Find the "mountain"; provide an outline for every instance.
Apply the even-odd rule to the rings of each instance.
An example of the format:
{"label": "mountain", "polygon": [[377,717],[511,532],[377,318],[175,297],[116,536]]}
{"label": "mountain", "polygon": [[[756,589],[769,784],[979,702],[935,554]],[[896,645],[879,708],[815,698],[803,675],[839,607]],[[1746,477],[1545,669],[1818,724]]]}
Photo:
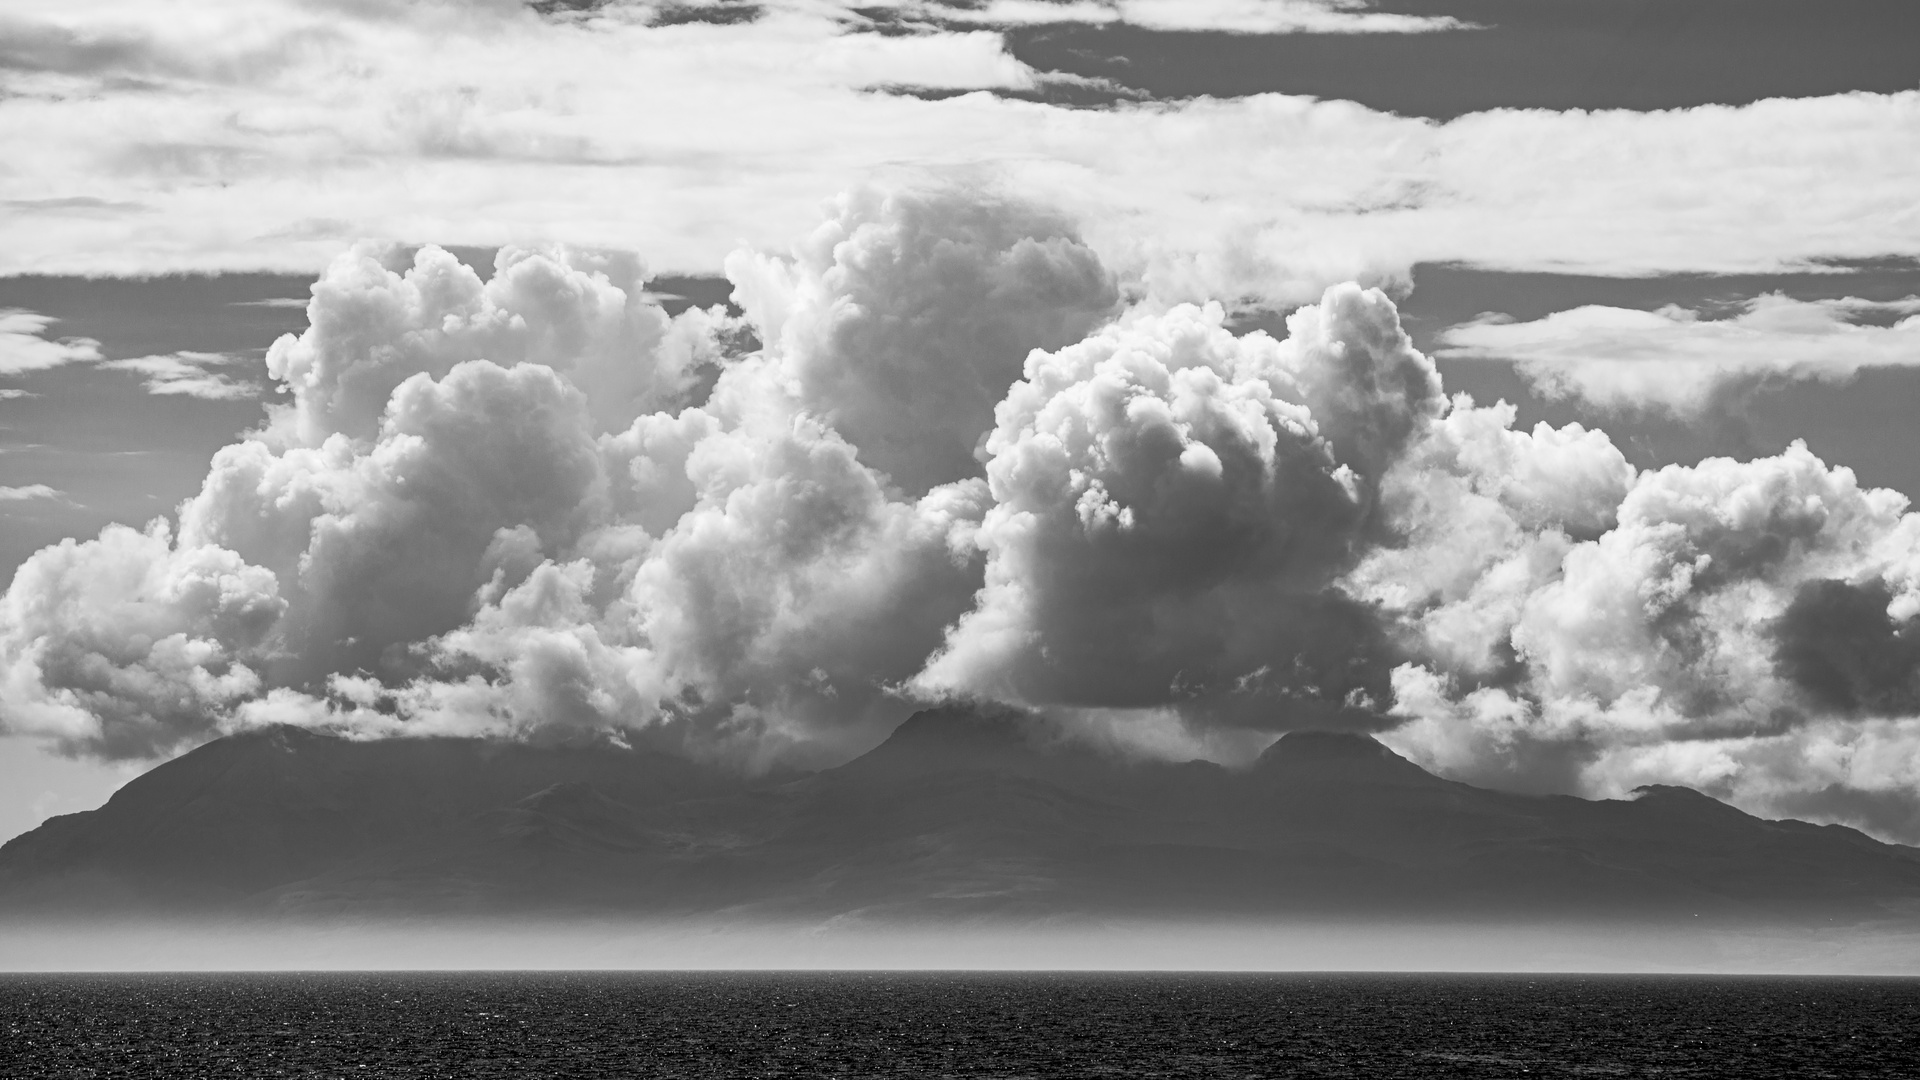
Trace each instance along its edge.
{"label": "mountain", "polygon": [[584,783],[635,811],[735,788],[726,778],[665,755],[601,748],[552,748],[470,739],[398,739],[361,743],[285,725],[222,737],[126,783],[101,809],[53,818],[0,848],[0,901],[101,907],[194,908],[229,905],[273,887],[325,872],[372,851],[457,830],[476,817],[559,783]]}
{"label": "mountain", "polygon": [[879,747],[844,766],[797,778],[746,779],[670,757],[614,748],[562,749],[449,738],[355,742],[290,728],[259,730],[214,741],[131,782],[98,810],[53,819],[0,848],[0,905],[16,911],[245,912],[296,916],[547,913],[894,919],[1095,916],[1259,917],[1287,913],[1369,917],[1653,917],[1859,921],[1920,914],[1920,852],[1840,827],[1758,819],[1689,789],[1645,787],[1633,799],[1602,801],[1493,792],[1432,776],[1365,735],[1302,731],[1283,737],[1250,768],[1126,761],[1050,739],[1017,715],[951,707],[917,713]]}

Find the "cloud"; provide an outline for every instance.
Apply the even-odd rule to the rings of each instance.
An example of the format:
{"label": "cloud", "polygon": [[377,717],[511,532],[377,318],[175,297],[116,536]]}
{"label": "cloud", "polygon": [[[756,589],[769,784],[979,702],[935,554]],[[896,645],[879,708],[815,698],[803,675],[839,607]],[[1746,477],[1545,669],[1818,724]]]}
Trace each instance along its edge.
{"label": "cloud", "polygon": [[1371,638],[1372,618],[1331,588],[1361,540],[1382,466],[1440,406],[1438,376],[1407,340],[1385,295],[1345,285],[1289,318],[1287,339],[1230,335],[1218,304],[1132,318],[1056,353],[1034,352],[985,441],[992,505],[974,538],[986,555],[986,585],[916,684],[927,691],[972,693],[1020,703],[1142,709],[1176,704],[1253,723],[1298,726],[1348,710],[1363,715],[1386,687]]}
{"label": "cloud", "polygon": [[[1526,789],[1618,796],[1643,783],[1678,783],[1721,795],[1757,810],[1783,813],[1845,802],[1820,796],[1828,785],[1848,783],[1834,768],[1791,769],[1795,747],[1858,745],[1911,725],[1914,667],[1908,624],[1920,609],[1912,572],[1920,519],[1894,491],[1860,488],[1850,470],[1827,466],[1798,443],[1781,455],[1744,462],[1718,458],[1634,474],[1604,437],[1578,429],[1535,428],[1551,455],[1486,454],[1491,446],[1518,447],[1509,410],[1478,410],[1462,399],[1424,447],[1397,465],[1387,515],[1404,540],[1369,557],[1348,584],[1390,613],[1409,660],[1393,671],[1394,712],[1405,722],[1386,737],[1416,759],[1464,779]],[[1845,819],[1880,825],[1915,812],[1920,793],[1875,781],[1870,807]],[[1522,463],[1561,485],[1545,506],[1514,481]]]}
{"label": "cloud", "polygon": [[[987,495],[971,455],[918,467],[892,415],[923,416],[926,435],[954,422],[921,402],[926,385],[970,393],[981,430],[1025,351],[1078,334],[1117,302],[1110,275],[1055,219],[1023,207],[948,194],[855,198],[792,258],[740,262],[739,298],[767,321],[746,329],[719,308],[667,316],[648,292],[637,259],[565,249],[503,249],[487,282],[436,247],[411,253],[367,244],[341,255],[314,286],[307,330],[273,345],[267,368],[292,394],[258,434],[217,452],[201,492],[180,508],[177,535],[152,561],[215,550],[270,578],[283,606],[260,642],[210,638],[220,664],[241,653],[258,682],[244,696],[203,700],[196,730],[166,725],[145,739],[62,735],[101,754],[147,753],[207,731],[277,715],[359,729],[502,731],[534,737],[613,731],[749,761],[831,755],[887,729],[904,707],[889,688],[912,677],[980,585],[968,537]],[[25,704],[49,694],[22,689],[0,703],[11,726],[45,732],[49,724]],[[840,418],[892,468],[885,472],[823,418]],[[41,572],[16,587],[23,598],[50,579]],[[971,449],[980,431],[941,445]]]}
{"label": "cloud", "polygon": [[1618,525],[1618,508],[1637,475],[1605,433],[1573,424],[1558,429],[1540,423],[1530,433],[1511,430],[1517,410],[1504,403],[1482,408],[1461,396],[1387,472],[1382,482],[1382,514],[1397,539],[1370,550],[1345,581],[1348,591],[1395,614],[1410,651],[1427,657],[1436,668],[1471,681],[1496,677],[1517,661],[1509,637],[1527,598],[1555,575],[1575,542],[1597,539]]}
{"label": "cloud", "polygon": [[144,387],[148,393],[163,396],[186,396],[206,400],[235,400],[260,396],[262,388],[258,384],[238,380],[209,368],[241,362],[244,358],[218,353],[182,351],[170,354],[145,356],[104,362],[99,365],[105,369],[131,372],[145,376]]}
{"label": "cloud", "polygon": [[[138,55],[193,56],[192,63],[122,58],[0,75],[11,95],[0,128],[7,145],[30,148],[0,184],[0,199],[144,204],[147,214],[15,214],[2,269],[12,272],[140,273],[222,268],[315,270],[360,234],[490,246],[541,238],[646,251],[663,268],[710,271],[741,243],[769,251],[813,225],[820,199],[853,187],[946,177],[991,182],[1070,211],[1077,232],[1111,270],[1172,302],[1210,299],[1290,308],[1340,281],[1390,282],[1421,260],[1609,274],[1773,271],[1819,260],[1920,253],[1920,220],[1908,213],[1909,161],[1920,154],[1920,93],[1849,95],[1641,113],[1499,110],[1437,123],[1278,94],[1074,110],[994,95],[1032,91],[1049,77],[1015,60],[995,30],[961,27],[894,35],[842,4],[771,4],[752,22],[652,24],[649,10],[614,4],[576,18],[545,19],[511,6],[418,5],[320,9],[285,1],[197,4],[189,17],[153,5],[95,5],[39,16],[32,25],[90,41],[141,42]],[[1224,24],[1234,10],[1281,18],[1312,10],[1347,21],[1392,17],[1341,5],[1185,3],[1123,9]],[[898,85],[940,91],[940,101],[875,91]]]}
{"label": "cloud", "polygon": [[1367,11],[1368,4],[1354,0],[1069,0],[993,0],[983,4],[912,3],[896,5],[908,13],[947,22],[967,22],[1001,26],[1072,23],[1095,24],[1122,23],[1154,30],[1227,32],[1241,34],[1321,33],[1415,33],[1464,28],[1465,24],[1448,16],[1422,16]]}
{"label": "cloud", "polygon": [[21,486],[0,486],[0,502],[17,502],[41,500],[61,500],[65,498],[64,493],[45,484],[32,484]]}
{"label": "cloud", "polygon": [[992,426],[995,406],[1018,376],[1029,350],[1068,345],[1116,312],[1120,294],[1112,275],[1064,219],[1017,204],[964,197],[899,194],[888,197],[872,191],[841,201],[833,219],[813,233],[789,262],[740,252],[727,265],[754,322],[784,354],[799,382],[800,400],[860,448],[863,458],[913,495],[982,472],[975,455],[981,435]]}
{"label": "cloud", "polygon": [[1516,430],[1514,407],[1448,397],[1381,290],[1340,283],[1288,317],[1286,337],[1232,333],[1226,308],[1133,292],[1084,236],[1048,209],[954,185],[857,191],[785,254],[743,251],[729,261],[736,306],[665,315],[636,257],[563,246],[506,246],[486,281],[441,249],[361,244],[337,256],[313,286],[307,329],[272,346],[267,423],[214,455],[201,490],[167,520],[64,542],[31,555],[0,603],[0,724],[75,752],[123,759],[165,754],[224,730],[281,720],[373,737],[433,733],[644,743],[747,767],[844,761],[927,699],[986,698],[1042,710],[1074,735],[1143,753],[1252,753],[1278,729],[1336,726],[1376,731],[1422,763],[1463,779],[1527,790],[1619,795],[1650,781],[1694,785],[1761,812],[1806,813],[1911,837],[1920,817],[1914,769],[1920,514],[1798,445],[1771,457],[1635,470],[1604,432],[1577,425]]}
{"label": "cloud", "polygon": [[[209,400],[228,400],[258,395],[259,387],[207,369],[237,362],[239,358],[217,353],[182,352],[107,361],[102,355],[99,342],[86,338],[48,339],[45,332],[59,320],[20,308],[0,310],[0,375],[13,375],[75,363],[95,363],[106,369],[132,372],[146,377],[145,388],[151,394],[191,396]],[[34,396],[22,389],[0,389],[0,400]]]}
{"label": "cloud", "polygon": [[291,297],[276,297],[249,301],[232,301],[229,306],[242,307],[258,307],[274,309],[294,309],[305,310],[309,301],[303,298]]}
{"label": "cloud", "polygon": [[271,574],[215,547],[176,545],[163,522],[140,531],[113,524],[90,542],[67,541],[39,551],[22,566],[0,604],[0,695],[8,728],[41,737],[68,752],[83,750],[109,757],[140,757],[165,752],[206,732],[210,717],[262,688],[257,671],[269,633],[284,607]]}
{"label": "cloud", "polygon": [[111,215],[148,212],[152,208],[136,203],[112,202],[89,196],[72,196],[55,198],[8,200],[4,205],[10,210],[40,214]]}
{"label": "cloud", "polygon": [[1899,620],[1890,613],[1895,598],[1889,586],[1879,578],[1857,583],[1841,579],[1816,579],[1800,585],[1775,627],[1775,660],[1783,676],[1822,708],[1848,715],[1920,716],[1920,627],[1911,616]]}
{"label": "cloud", "polygon": [[671,319],[642,289],[647,270],[636,257],[563,247],[506,247],[497,254],[493,276],[486,281],[446,251],[427,246],[408,258],[400,247],[364,243],[337,258],[315,286],[306,333],[281,337],[267,353],[268,371],[295,391],[294,406],[277,421],[283,437],[313,444],[334,433],[362,439],[375,433],[393,390],[414,375],[442,376],[464,361],[485,359],[502,364],[538,362],[559,370],[587,397],[594,422],[604,429],[618,428],[652,407],[674,403],[716,356],[710,346],[712,334],[726,324],[724,314],[695,308]]}
{"label": "cloud", "polygon": [[[1739,305],[1732,314],[1714,318],[1673,305],[1650,312],[1593,305],[1559,312],[1524,324],[1491,315],[1445,330],[1438,356],[1449,359],[1513,361],[1541,393],[1554,398],[1574,397],[1605,409],[1650,409],[1695,416],[1732,388],[1777,379],[1849,380],[1863,368],[1920,365],[1920,298],[1881,303],[1853,298],[1805,301],[1768,293]],[[1885,326],[1860,321],[1872,317],[1899,317]]]}
{"label": "cloud", "polygon": [[1465,25],[1452,17],[1373,12],[1366,0],[987,0],[879,0],[859,3],[818,0],[635,0],[629,3],[596,5],[604,11],[626,12],[655,27],[695,24],[736,25],[791,14],[826,16],[852,26],[910,27],[924,36],[966,25],[1005,27],[1041,24],[1125,24],[1160,30],[1206,30],[1245,34],[1318,33],[1412,33],[1459,28]]}
{"label": "cloud", "polygon": [[94,361],[101,359],[98,342],[87,338],[48,339],[44,334],[58,319],[21,309],[0,309],[0,375],[13,375],[55,367],[70,363]]}

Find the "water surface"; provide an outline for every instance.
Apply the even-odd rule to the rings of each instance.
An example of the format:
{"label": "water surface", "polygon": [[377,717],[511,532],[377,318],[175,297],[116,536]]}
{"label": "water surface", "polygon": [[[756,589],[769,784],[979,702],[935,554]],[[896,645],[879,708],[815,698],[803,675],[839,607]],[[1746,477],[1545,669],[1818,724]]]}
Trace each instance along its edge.
{"label": "water surface", "polygon": [[1326,974],[742,973],[511,973],[74,974],[0,976],[0,1075],[11,1077],[270,1077],[275,1076],[568,1077],[1727,1077],[1876,1077],[1920,1074],[1920,980],[1891,978]]}

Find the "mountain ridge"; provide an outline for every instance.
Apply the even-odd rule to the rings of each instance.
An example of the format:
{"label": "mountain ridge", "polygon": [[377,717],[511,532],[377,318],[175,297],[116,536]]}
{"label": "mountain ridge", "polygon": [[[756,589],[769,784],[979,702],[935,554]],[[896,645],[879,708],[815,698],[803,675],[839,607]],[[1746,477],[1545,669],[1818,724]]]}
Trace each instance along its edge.
{"label": "mountain ridge", "polygon": [[1245,770],[1204,763],[1139,762],[1056,740],[1020,714],[948,706],[917,713],[876,749],[832,770],[756,781],[674,757],[612,747],[564,748],[446,738],[356,742],[296,729],[264,729],[211,742],[132,781],[99,809],[60,817],[0,847],[0,910],[251,913],[268,916],[536,912],[678,915],[721,912],[803,918],[1049,917],[1063,914],[1184,916],[1644,915],[1873,920],[1920,914],[1920,853],[1838,826],[1763,821],[1691,789],[1653,787],[1626,801],[1493,792],[1432,775],[1365,734],[1290,732]]}

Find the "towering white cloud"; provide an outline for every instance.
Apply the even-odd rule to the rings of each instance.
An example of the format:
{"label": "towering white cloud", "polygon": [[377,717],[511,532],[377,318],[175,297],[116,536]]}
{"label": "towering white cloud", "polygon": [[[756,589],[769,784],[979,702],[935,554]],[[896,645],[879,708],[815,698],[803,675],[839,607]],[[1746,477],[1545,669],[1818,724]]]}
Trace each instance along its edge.
{"label": "towering white cloud", "polygon": [[8,729],[40,736],[63,748],[115,757],[147,757],[207,731],[210,720],[263,689],[261,668],[271,652],[271,633],[286,608],[273,575],[216,546],[178,544],[162,521],[141,532],[114,524],[90,542],[67,541],[39,552],[20,569],[0,604],[0,715]]}
{"label": "towering white cloud", "polygon": [[1141,708],[1176,704],[1254,724],[1298,725],[1345,708],[1365,712],[1384,689],[1369,638],[1370,619],[1330,588],[1362,542],[1381,468],[1440,406],[1438,378],[1429,362],[1411,348],[1386,297],[1345,285],[1289,318],[1287,340],[1229,334],[1218,305],[1135,317],[1071,347],[1029,357],[1023,381],[1011,388],[985,444],[992,500],[975,540],[987,555],[985,588],[918,683],[929,690],[982,693],[1024,703]]}
{"label": "towering white cloud", "polygon": [[1111,274],[1061,218],[1018,204],[906,193],[887,196],[871,191],[840,200],[836,216],[813,233],[790,261],[741,252],[727,264],[751,319],[777,348],[798,383],[800,402],[859,447],[863,458],[911,494],[980,473],[976,444],[993,423],[995,405],[1019,376],[1028,349],[1066,346],[1115,313],[1120,295]]}
{"label": "towering white cloud", "polygon": [[1513,662],[1510,631],[1524,601],[1556,572],[1574,542],[1597,538],[1615,526],[1619,507],[1636,473],[1604,433],[1573,424],[1559,430],[1541,423],[1531,433],[1511,430],[1516,410],[1503,403],[1482,409],[1461,396],[1388,472],[1383,483],[1382,510],[1395,539],[1371,551],[1347,579],[1347,587],[1357,596],[1395,613],[1410,652],[1430,658],[1440,669],[1472,678],[1491,678]]}
{"label": "towering white cloud", "polygon": [[[1603,436],[1542,427],[1531,438],[1549,447],[1558,507],[1514,495],[1516,460],[1434,447],[1403,462],[1393,516],[1408,544],[1370,557],[1352,583],[1392,613],[1412,660],[1394,671],[1395,713],[1407,721],[1388,738],[1415,757],[1464,778],[1526,788],[1618,795],[1643,782],[1681,783],[1726,795],[1758,809],[1834,812],[1848,800],[1821,796],[1845,781],[1844,760],[1869,749],[1885,775],[1893,745],[1909,745],[1920,706],[1911,686],[1919,659],[1907,642],[1920,601],[1907,583],[1920,521],[1897,492],[1860,489],[1849,469],[1828,467],[1799,444],[1775,457],[1746,462],[1716,459],[1634,475]],[[1842,816],[1889,828],[1913,814],[1917,793],[1881,781]],[[1525,438],[1505,429],[1512,414],[1489,416],[1460,401],[1434,441],[1451,443],[1470,425],[1483,445]],[[1825,745],[1826,763],[1799,768],[1812,745]]]}
{"label": "towering white cloud", "polygon": [[829,763],[871,743],[923,698],[962,694],[1036,707],[1125,745],[1252,747],[1279,728],[1336,725],[1375,731],[1448,774],[1518,788],[1616,794],[1650,781],[1690,783],[1756,808],[1861,822],[1893,835],[1920,836],[1920,515],[1805,450],[1636,472],[1604,433],[1574,425],[1515,430],[1513,408],[1448,398],[1382,292],[1343,283],[1289,316],[1285,338],[1231,332],[1224,308],[1132,297],[1074,230],[1046,211],[951,189],[850,195],[788,257],[743,252],[729,263],[743,318],[718,308],[665,315],[635,259],[563,248],[507,248],[486,279],[441,250],[357,247],[315,283],[308,331],[275,344],[267,366],[284,393],[263,429],[216,453],[201,491],[166,520],[36,552],[0,602],[0,723],[75,752],[125,758],[162,754],[237,726],[283,719],[375,736],[456,731],[532,739],[619,738],[745,763]]}
{"label": "towering white cloud", "polygon": [[549,365],[583,393],[598,429],[615,430],[657,407],[674,405],[699,374],[698,367],[716,362],[711,341],[720,315],[696,309],[673,321],[642,288],[648,272],[636,257],[570,249],[503,248],[487,281],[443,249],[424,247],[407,259],[403,250],[385,245],[361,245],[336,259],[315,286],[308,331],[277,342],[267,356],[269,372],[295,394],[293,408],[280,419],[281,436],[310,446],[337,432],[359,440],[373,435],[396,387],[418,373],[439,379],[463,361],[482,359],[508,366],[525,362]]}
{"label": "towering white cloud", "polygon": [[[876,734],[905,707],[888,690],[914,674],[980,585],[969,539],[987,496],[971,451],[1027,350],[1073,338],[1116,306],[1112,277],[1056,220],[1028,209],[946,195],[855,198],[791,259],[741,260],[739,289],[768,348],[746,358],[729,354],[752,338],[719,308],[668,318],[648,293],[637,260],[561,249],[503,249],[486,281],[444,251],[360,247],[339,258],[315,285],[308,331],[275,343],[267,367],[290,396],[260,432],[217,453],[201,492],[180,507],[178,537],[150,530],[141,552],[156,568],[219,556],[245,581],[271,586],[273,618],[197,629],[204,650],[166,662],[222,681],[222,692],[130,727],[123,717],[152,711],[131,689],[93,713],[97,727],[69,744],[113,755],[158,753],[222,727],[277,717],[366,729],[498,731],[532,736],[621,729],[749,759],[826,754]],[[34,684],[34,658],[60,646],[60,612],[7,624],[21,675],[0,703],[8,727],[53,732],[34,704],[66,684]],[[61,558],[74,578],[124,557],[106,539],[34,555],[10,595],[33,611]],[[951,408],[930,408],[923,388],[939,387]]]}

